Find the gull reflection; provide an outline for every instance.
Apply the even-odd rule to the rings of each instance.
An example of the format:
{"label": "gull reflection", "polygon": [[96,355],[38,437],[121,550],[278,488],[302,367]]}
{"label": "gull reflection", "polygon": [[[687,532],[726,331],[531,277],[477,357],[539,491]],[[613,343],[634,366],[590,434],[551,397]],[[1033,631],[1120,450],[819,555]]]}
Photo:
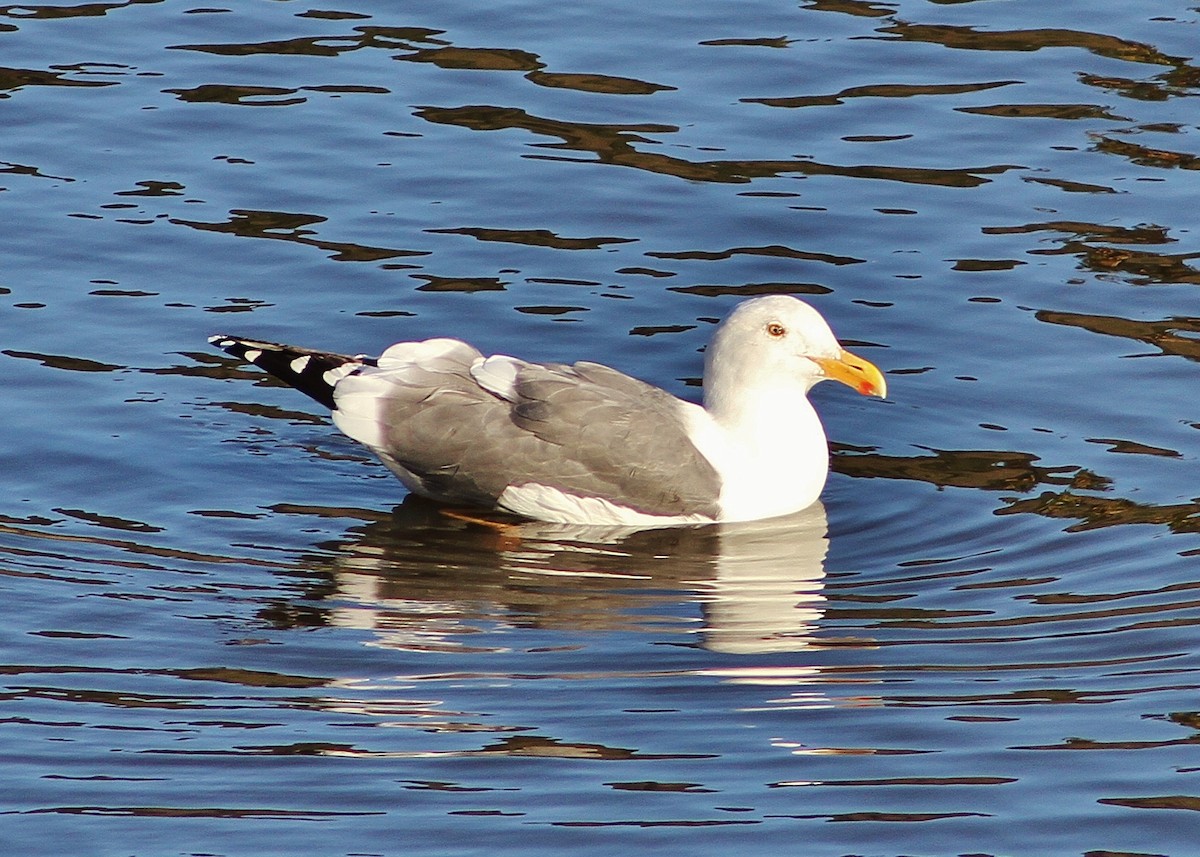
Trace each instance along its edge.
{"label": "gull reflection", "polygon": [[[793,516],[747,523],[649,529],[610,528],[458,517],[423,502],[409,499],[390,517],[350,529],[349,537],[332,544],[332,590],[317,591],[329,624],[373,630],[376,645],[417,650],[467,650],[489,646],[480,630],[498,623],[570,631],[610,631],[697,625],[699,643],[713,651],[734,654],[799,651],[811,647],[825,604],[823,585],[828,544],[826,513],[819,503]],[[699,604],[698,616],[679,618],[680,601]]]}
{"label": "gull reflection", "polygon": [[718,537],[718,549],[712,557],[713,577],[695,581],[704,609],[704,644],[711,650],[739,654],[801,650],[810,646],[817,623],[824,613],[824,564],[828,549],[827,522],[824,506],[819,503],[784,519],[722,525]]}

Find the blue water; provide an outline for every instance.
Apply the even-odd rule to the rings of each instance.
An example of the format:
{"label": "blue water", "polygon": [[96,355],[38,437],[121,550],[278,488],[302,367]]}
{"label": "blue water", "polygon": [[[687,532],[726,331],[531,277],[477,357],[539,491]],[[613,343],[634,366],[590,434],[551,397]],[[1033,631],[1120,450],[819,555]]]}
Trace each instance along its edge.
{"label": "blue water", "polygon": [[[118,855],[727,853],[827,855],[1187,855],[1196,853],[1200,503],[1197,499],[1197,180],[1200,14],[1185,3],[708,2],[677,5],[511,3],[305,4],[238,1],[211,8],[167,1],[0,8],[0,207],[5,225],[0,276],[0,550],[4,853]],[[619,535],[533,525],[501,532],[405,500],[402,487],[307,400],[207,347],[206,336],[225,332],[355,353],[446,333],[529,359],[597,359],[690,397],[713,321],[748,293],[805,295],[848,344],[886,370],[891,397],[880,403],[825,384],[814,392],[836,452],[822,508],[770,524]]]}

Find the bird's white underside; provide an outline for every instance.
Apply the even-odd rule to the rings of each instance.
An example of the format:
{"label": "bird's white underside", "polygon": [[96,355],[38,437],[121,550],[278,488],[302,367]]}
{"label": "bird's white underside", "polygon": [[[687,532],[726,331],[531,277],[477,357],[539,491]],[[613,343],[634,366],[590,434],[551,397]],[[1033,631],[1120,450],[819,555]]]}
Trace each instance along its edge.
{"label": "bird's white underside", "polygon": [[526,483],[507,487],[499,498],[497,506],[510,512],[539,520],[567,524],[583,522],[600,525],[641,526],[712,523],[714,519],[704,515],[662,516],[646,514],[599,497],[584,497],[565,492],[553,487],[532,483]]}

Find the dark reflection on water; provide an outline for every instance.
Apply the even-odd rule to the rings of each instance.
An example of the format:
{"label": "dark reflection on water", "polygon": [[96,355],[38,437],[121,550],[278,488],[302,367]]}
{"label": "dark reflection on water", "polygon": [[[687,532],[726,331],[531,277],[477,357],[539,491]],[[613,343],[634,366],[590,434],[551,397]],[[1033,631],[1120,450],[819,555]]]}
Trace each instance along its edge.
{"label": "dark reflection on water", "polygon": [[971,27],[919,24],[899,22],[879,30],[906,40],[932,42],[956,49],[994,51],[1034,51],[1051,48],[1074,47],[1082,48],[1100,56],[1132,62],[1172,66],[1180,70],[1197,71],[1187,64],[1187,58],[1167,56],[1153,46],[1107,34],[1063,29],[1028,29],[1004,31],[981,31]]}
{"label": "dark reflection on water", "polygon": [[[1010,164],[958,169],[922,168],[872,165],[841,166],[808,160],[731,161],[727,160],[692,161],[659,153],[639,150],[635,144],[660,142],[648,136],[654,134],[669,134],[681,130],[675,126],[653,125],[611,126],[568,122],[532,115],[518,108],[474,105],[461,107],[426,107],[415,112],[418,117],[432,123],[454,125],[478,131],[524,130],[539,136],[558,137],[562,142],[558,144],[537,144],[540,148],[590,152],[602,163],[633,168],[694,181],[739,183],[794,174],[809,176],[828,175],[955,187],[972,187],[989,181],[983,175],[1003,173],[1017,167]],[[539,154],[525,157],[546,160],[573,160],[564,157]]]}
{"label": "dark reflection on water", "polygon": [[324,222],[326,218],[315,215],[260,211],[235,210],[228,221],[221,223],[207,223],[173,218],[172,223],[200,230],[232,234],[244,237],[289,241],[318,248],[330,253],[330,258],[339,261],[379,261],[385,259],[429,255],[423,251],[390,249],[327,241],[312,237],[316,231],[308,227]]}
{"label": "dark reflection on water", "polygon": [[76,80],[64,77],[67,71],[48,72],[30,69],[0,68],[0,90],[16,90],[31,86],[62,86],[95,87],[114,85],[114,82]]}
{"label": "dark reflection on water", "polygon": [[[1047,255],[1070,254],[1079,257],[1081,267],[1098,273],[1123,275],[1134,285],[1200,282],[1200,272],[1187,263],[1199,257],[1197,253],[1163,254],[1111,246],[1111,244],[1133,244],[1138,245],[1175,243],[1178,239],[1169,237],[1165,228],[1157,226],[1145,226],[1129,229],[1086,223],[1060,223],[1032,223],[1018,227],[995,227],[984,230],[992,234],[1059,232],[1073,236],[1061,241],[1061,247],[1054,250],[1032,250],[1030,255]],[[1104,240],[1109,244],[1096,244],[1096,240]]]}
{"label": "dark reflection on water", "polygon": [[1060,493],[1044,493],[1036,498],[1016,501],[997,514],[1034,513],[1053,518],[1077,519],[1081,522],[1067,529],[1073,531],[1122,524],[1152,524],[1165,526],[1175,533],[1200,533],[1200,501],[1168,505],[1141,504],[1125,499],[1078,495],[1067,491]]}
{"label": "dark reflection on water", "polygon": [[1194,360],[1200,359],[1200,317],[1179,317],[1158,321],[1145,321],[1117,317],[1044,310],[1037,314],[1037,319],[1048,323],[1075,327],[1101,334],[1137,340],[1157,348],[1161,354],[1179,356]]}
{"label": "dark reflection on water", "polygon": [[989,90],[1020,83],[1014,80],[1006,80],[968,84],[877,84],[847,88],[834,94],[809,96],[743,99],[748,103],[757,103],[769,106],[791,108],[817,106],[836,106],[844,104],[846,99],[857,98],[904,98],[928,95],[951,95]]}

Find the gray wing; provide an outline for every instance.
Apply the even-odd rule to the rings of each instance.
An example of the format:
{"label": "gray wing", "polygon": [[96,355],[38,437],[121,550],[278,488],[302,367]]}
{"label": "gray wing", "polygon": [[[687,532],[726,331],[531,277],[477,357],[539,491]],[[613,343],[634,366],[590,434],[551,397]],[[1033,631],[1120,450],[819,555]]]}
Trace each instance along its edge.
{"label": "gray wing", "polygon": [[378,404],[384,442],[378,451],[389,465],[417,481],[409,486],[435,499],[492,505],[509,485],[538,484],[579,496],[598,497],[651,515],[716,514],[721,482],[714,468],[687,437],[678,400],[661,390],[594,362],[567,365],[509,362],[518,368],[503,396],[480,386],[470,372],[479,352],[465,348],[430,364],[377,371],[377,376],[390,375],[388,388]]}

